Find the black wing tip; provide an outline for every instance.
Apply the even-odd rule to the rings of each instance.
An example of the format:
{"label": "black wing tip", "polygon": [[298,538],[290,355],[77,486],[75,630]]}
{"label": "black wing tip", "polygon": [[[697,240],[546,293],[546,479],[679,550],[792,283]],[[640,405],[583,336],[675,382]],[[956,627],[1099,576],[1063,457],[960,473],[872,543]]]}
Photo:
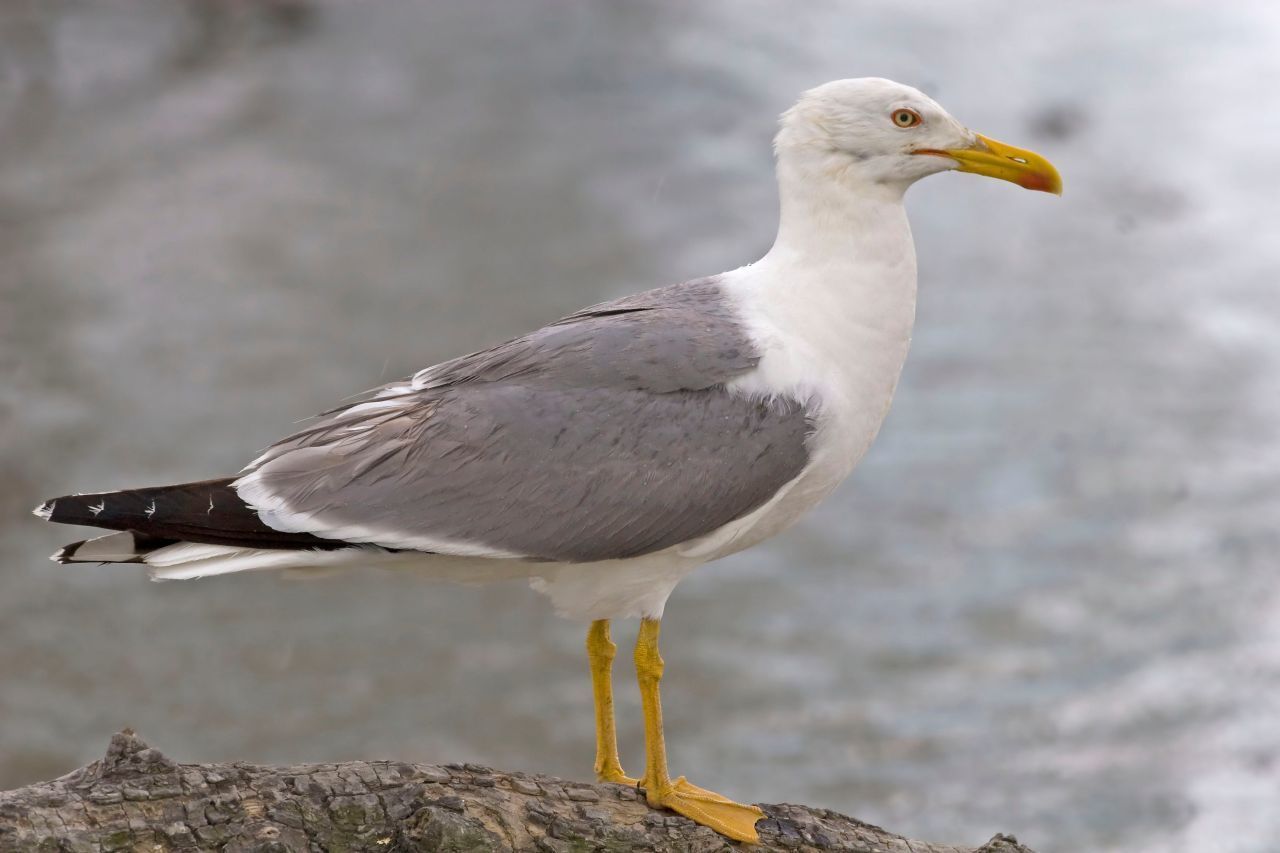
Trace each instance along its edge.
{"label": "black wing tip", "polygon": [[[32,510],[34,515],[46,521],[54,523],[120,529],[119,525],[112,522],[115,513],[104,513],[107,507],[106,500],[117,493],[108,492],[65,495],[47,500]],[[99,515],[104,516],[100,522]]]}
{"label": "black wing tip", "polygon": [[93,521],[105,507],[104,499],[112,493],[103,493],[87,494],[77,493],[48,499],[33,509],[33,515],[46,521],[57,523],[99,526]]}
{"label": "black wing tip", "polygon": [[134,535],[136,546],[146,548],[133,556],[127,557],[98,558],[91,556],[84,558],[76,559],[81,549],[94,540],[83,540],[71,543],[63,547],[50,556],[50,560],[63,565],[72,564],[95,564],[99,565],[118,564],[145,564],[145,556],[149,551],[166,544],[173,544],[168,540],[155,540],[161,544],[156,546],[150,542],[138,543],[138,536]]}
{"label": "black wing tip", "polygon": [[50,556],[51,561],[61,564],[68,564],[74,561],[74,556],[79,549],[85,544],[87,540],[83,540],[66,545]]}
{"label": "black wing tip", "polygon": [[[148,550],[183,541],[240,547],[293,550],[304,548],[335,550],[350,547],[351,543],[302,532],[280,531],[266,525],[255,510],[240,498],[233,485],[235,478],[223,478],[157,487],[65,495],[45,501],[32,511],[37,517],[54,523],[86,526],[132,533],[137,547]],[[79,556],[69,547],[53,557],[60,562],[98,562]],[[107,562],[129,562],[113,554]]]}

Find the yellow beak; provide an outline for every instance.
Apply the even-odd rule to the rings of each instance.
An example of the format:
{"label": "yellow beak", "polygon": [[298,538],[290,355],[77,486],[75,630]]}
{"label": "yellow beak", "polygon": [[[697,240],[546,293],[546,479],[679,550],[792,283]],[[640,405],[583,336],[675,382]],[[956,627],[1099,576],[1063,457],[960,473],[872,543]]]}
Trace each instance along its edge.
{"label": "yellow beak", "polygon": [[973,147],[958,149],[919,149],[913,153],[948,157],[959,163],[958,171],[975,173],[1009,181],[1027,189],[1062,194],[1062,183],[1060,175],[1050,162],[1036,153],[1005,144],[977,134],[977,141]]}

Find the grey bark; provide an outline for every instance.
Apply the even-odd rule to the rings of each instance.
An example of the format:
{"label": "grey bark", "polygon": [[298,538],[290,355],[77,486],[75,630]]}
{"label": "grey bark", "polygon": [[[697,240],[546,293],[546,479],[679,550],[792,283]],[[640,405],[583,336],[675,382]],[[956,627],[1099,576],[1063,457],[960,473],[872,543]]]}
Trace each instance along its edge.
{"label": "grey bark", "polygon": [[[79,853],[106,851],[224,851],[228,853],[283,853],[293,851],[408,853],[412,851],[548,851],[552,853],[651,851],[723,852],[741,847],[675,814],[650,809],[636,790],[616,785],[582,783],[470,765],[443,766],[377,761],[268,767],[245,764],[177,764],[127,730],[114,736],[104,758],[58,779],[0,793],[0,851],[65,851]],[[916,842],[832,811],[793,805],[762,805],[767,817],[758,826],[764,850],[809,851],[830,850],[887,853],[1033,853],[1010,836],[998,835],[977,848]]]}

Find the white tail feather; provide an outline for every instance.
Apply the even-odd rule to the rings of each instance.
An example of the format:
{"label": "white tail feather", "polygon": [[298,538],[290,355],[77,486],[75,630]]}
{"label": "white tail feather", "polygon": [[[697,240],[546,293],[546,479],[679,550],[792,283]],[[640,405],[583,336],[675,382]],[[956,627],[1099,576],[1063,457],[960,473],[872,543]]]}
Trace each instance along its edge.
{"label": "white tail feather", "polygon": [[241,555],[248,551],[256,551],[256,549],[249,549],[233,546],[200,543],[180,542],[154,550],[145,556],[145,562],[151,566],[161,568],[184,564],[214,560]]}
{"label": "white tail feather", "polygon": [[277,569],[321,568],[378,561],[388,556],[387,552],[374,548],[356,547],[325,551],[317,550],[287,550],[242,548],[192,543],[179,543],[156,550],[144,558],[153,580],[180,580],[246,571]]}
{"label": "white tail feather", "polygon": [[375,546],[356,545],[336,550],[303,550],[259,549],[185,542],[168,545],[146,552],[138,552],[132,532],[116,532],[79,544],[69,557],[63,551],[53,556],[55,560],[73,563],[141,562],[147,566],[152,580],[183,580],[248,571],[271,570],[332,570],[360,566],[412,571],[428,578],[465,583],[483,583],[529,577],[541,565],[517,561],[451,557],[417,552],[391,552]]}

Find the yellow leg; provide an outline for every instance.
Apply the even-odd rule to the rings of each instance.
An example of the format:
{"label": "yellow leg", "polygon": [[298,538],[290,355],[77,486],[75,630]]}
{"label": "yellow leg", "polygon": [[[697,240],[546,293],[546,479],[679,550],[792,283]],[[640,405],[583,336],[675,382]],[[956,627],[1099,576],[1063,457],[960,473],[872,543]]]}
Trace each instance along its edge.
{"label": "yellow leg", "polygon": [[592,678],[596,719],[596,758],[594,767],[597,778],[603,781],[635,786],[639,781],[625,775],[621,767],[618,753],[611,679],[613,662],[617,647],[611,640],[608,620],[597,620],[591,623],[587,636],[586,643]]}
{"label": "yellow leg", "polygon": [[655,619],[643,619],[635,650],[635,660],[645,722],[646,768],[641,785],[651,806],[668,808],[714,830],[731,839],[752,843],[760,843],[754,826],[765,814],[757,807],[737,803],[688,783],[683,777],[671,781],[668,771],[659,690],[664,664],[658,649],[660,621]]}

